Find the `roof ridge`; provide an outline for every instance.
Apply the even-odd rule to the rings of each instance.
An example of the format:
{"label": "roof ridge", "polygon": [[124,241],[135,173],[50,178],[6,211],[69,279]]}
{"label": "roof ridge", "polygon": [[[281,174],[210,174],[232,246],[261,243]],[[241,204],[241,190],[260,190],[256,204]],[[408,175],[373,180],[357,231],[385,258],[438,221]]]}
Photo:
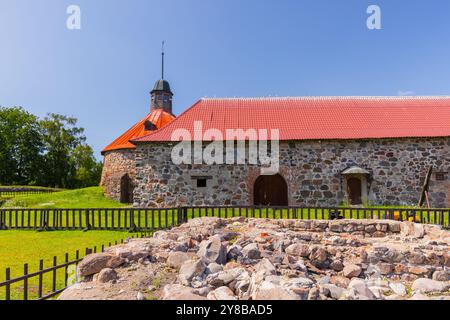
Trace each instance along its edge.
{"label": "roof ridge", "polygon": [[224,97],[220,98],[214,97],[215,98],[208,97],[204,97],[199,100],[201,101],[205,101],[238,100],[315,100],[347,99],[355,99],[368,100],[372,99],[393,100],[411,100],[418,99],[416,100],[429,99],[450,99],[450,95],[431,95],[429,96],[423,95],[419,96],[297,96],[263,97]]}

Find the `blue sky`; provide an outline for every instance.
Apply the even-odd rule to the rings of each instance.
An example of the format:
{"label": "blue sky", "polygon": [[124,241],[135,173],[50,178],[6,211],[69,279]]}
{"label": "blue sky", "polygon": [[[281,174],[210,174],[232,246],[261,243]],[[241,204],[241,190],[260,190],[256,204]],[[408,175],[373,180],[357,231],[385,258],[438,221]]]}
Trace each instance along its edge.
{"label": "blue sky", "polygon": [[[18,105],[40,116],[52,111],[77,117],[98,157],[101,149],[145,115],[149,109],[149,91],[160,76],[160,49],[162,40],[166,40],[166,76],[174,92],[174,111],[178,114],[202,97],[340,95],[446,95],[450,94],[450,2],[446,0],[423,1],[399,0],[322,0],[301,1],[297,0],[94,0],[0,0],[0,106]],[[382,13],[382,30],[367,30],[367,7],[371,4],[379,5]],[[68,30],[66,9],[71,3],[81,7],[81,30]]]}

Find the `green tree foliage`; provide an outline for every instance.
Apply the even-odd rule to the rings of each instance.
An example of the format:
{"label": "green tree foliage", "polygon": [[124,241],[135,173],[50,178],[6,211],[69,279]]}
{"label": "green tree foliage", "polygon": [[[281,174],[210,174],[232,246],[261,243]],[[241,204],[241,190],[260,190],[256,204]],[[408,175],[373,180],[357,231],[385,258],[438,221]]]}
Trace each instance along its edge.
{"label": "green tree foliage", "polygon": [[101,177],[102,169],[102,164],[96,161],[93,155],[93,151],[91,147],[85,144],[81,144],[74,148],[71,156],[73,165],[75,166],[75,186],[78,188],[83,188],[98,185]]}
{"label": "green tree foliage", "polygon": [[41,126],[44,131],[43,139],[45,151],[45,178],[45,185],[61,188],[70,188],[74,186],[75,182],[76,169],[72,157],[73,150],[84,142],[86,138],[83,134],[84,130],[76,126],[77,119],[56,114],[50,114],[41,121]]}
{"label": "green tree foliage", "polygon": [[10,185],[25,184],[64,188],[75,188],[99,185],[102,165],[96,161],[92,148],[86,144],[86,139],[83,128],[77,126],[77,119],[57,114],[48,114],[44,119],[40,120],[35,116],[18,107],[0,109],[0,184]]}
{"label": "green tree foliage", "polygon": [[10,108],[0,108],[0,183],[5,184],[15,184],[19,185],[26,184],[35,184],[39,181],[43,160],[43,151],[42,130],[38,118],[19,107],[14,107]]}

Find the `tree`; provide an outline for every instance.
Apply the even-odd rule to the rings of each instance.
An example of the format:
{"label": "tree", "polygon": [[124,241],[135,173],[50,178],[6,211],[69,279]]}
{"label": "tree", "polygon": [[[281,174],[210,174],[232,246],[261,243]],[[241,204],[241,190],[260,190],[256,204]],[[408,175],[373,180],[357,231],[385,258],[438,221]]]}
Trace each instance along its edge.
{"label": "tree", "polygon": [[43,149],[42,136],[42,131],[37,117],[27,112],[20,107],[4,108],[0,107],[0,184],[12,185],[27,184],[35,184],[39,183],[40,174],[42,170],[43,158],[42,153]]}
{"label": "tree", "polygon": [[102,162],[97,162],[94,156],[93,149],[89,146],[85,144],[81,144],[74,148],[71,156],[73,165],[75,166],[75,180],[76,186],[74,187],[80,188],[98,185],[101,177],[102,167]]}
{"label": "tree", "polygon": [[100,180],[102,165],[96,161],[92,148],[85,143],[86,139],[83,128],[77,126],[77,119],[57,114],[49,114],[42,120],[24,110],[20,107],[0,108],[0,184],[13,185],[37,185],[51,187],[67,188],[84,187],[98,185]]}
{"label": "tree", "polygon": [[47,115],[40,123],[43,129],[44,157],[45,176],[43,177],[44,185],[61,188],[73,188],[76,184],[76,169],[75,164],[72,158],[72,154],[73,150],[85,142],[84,129],[76,126],[77,119],[57,114],[52,113]]}

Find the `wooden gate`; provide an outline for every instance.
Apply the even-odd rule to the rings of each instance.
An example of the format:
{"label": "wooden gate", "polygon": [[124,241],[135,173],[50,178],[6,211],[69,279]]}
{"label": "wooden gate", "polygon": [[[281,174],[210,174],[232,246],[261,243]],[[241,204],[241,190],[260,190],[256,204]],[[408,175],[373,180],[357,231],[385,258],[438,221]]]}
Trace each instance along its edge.
{"label": "wooden gate", "polygon": [[286,182],[281,175],[277,174],[278,175],[266,176],[263,175],[257,178],[255,182],[254,189],[254,205],[259,206],[288,206],[288,190]]}

